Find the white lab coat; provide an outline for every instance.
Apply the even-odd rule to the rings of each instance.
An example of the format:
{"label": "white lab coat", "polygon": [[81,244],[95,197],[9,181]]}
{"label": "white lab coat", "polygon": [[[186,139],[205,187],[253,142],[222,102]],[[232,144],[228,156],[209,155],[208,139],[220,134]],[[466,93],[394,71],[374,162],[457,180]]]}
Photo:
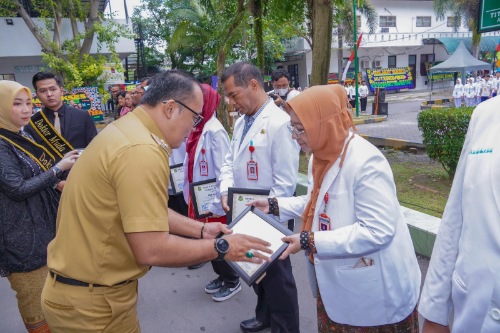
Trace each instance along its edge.
{"label": "white lab coat", "polygon": [[[291,118],[271,101],[267,105],[252,125],[240,146],[240,141],[244,126],[244,117],[240,117],[235,123],[233,137],[221,171],[220,180],[220,192],[227,192],[229,187],[236,187],[252,189],[270,189],[270,197],[285,196],[292,196],[295,190],[298,173],[299,147],[293,139],[287,125]],[[255,148],[253,155],[253,160],[258,163],[258,180],[247,180],[247,163],[250,159],[249,144],[252,140]]]}
{"label": "white lab coat", "polygon": [[[186,145],[185,141],[183,141],[180,147],[176,148],[177,149],[172,149],[172,152],[169,158],[169,165],[172,166],[180,164],[182,164],[184,161],[186,153]],[[168,193],[169,195],[173,195],[172,184],[169,184]]]}
{"label": "white lab coat", "polygon": [[473,113],[451,190],[434,247],[419,306],[419,312],[429,320],[446,326],[451,320],[453,333],[500,333],[500,242],[500,172],[500,97],[496,97],[480,104]]}
{"label": "white lab coat", "polygon": [[[220,175],[220,170],[226,154],[229,148],[229,136],[218,119],[214,115],[205,125],[201,134],[195,152],[193,170],[193,182],[196,182],[215,178],[218,179]],[[216,195],[212,204],[209,209],[213,214],[223,216],[225,213],[220,202],[219,181],[217,185]],[[183,193],[186,203],[188,203],[189,186],[187,165],[188,167],[188,154],[185,154],[184,167],[184,184]],[[205,160],[208,166],[208,176],[201,176],[200,171],[199,164],[203,156],[201,152],[203,147],[205,150]]]}
{"label": "white lab coat", "polygon": [[[420,272],[409,232],[398,202],[392,172],[387,161],[377,148],[356,134],[349,145],[343,167],[339,169],[340,157],[330,169],[323,180],[316,206],[312,229],[314,233],[317,252],[314,256],[314,266],[308,264],[314,294],[316,279],[328,316],[335,322],[356,326],[375,326],[398,322],[410,315],[416,306],[420,289]],[[285,220],[302,214],[313,187],[311,176],[308,195],[296,198],[278,198],[280,213],[280,219]],[[328,191],[329,199],[326,212],[330,219],[331,231],[319,231],[319,214],[323,213],[325,205],[323,198]],[[374,259],[374,266],[353,268],[357,261],[362,257]]]}
{"label": "white lab coat", "polygon": [[461,84],[456,84],[454,87],[453,94],[452,94],[454,98],[462,98],[464,95],[464,86]]}

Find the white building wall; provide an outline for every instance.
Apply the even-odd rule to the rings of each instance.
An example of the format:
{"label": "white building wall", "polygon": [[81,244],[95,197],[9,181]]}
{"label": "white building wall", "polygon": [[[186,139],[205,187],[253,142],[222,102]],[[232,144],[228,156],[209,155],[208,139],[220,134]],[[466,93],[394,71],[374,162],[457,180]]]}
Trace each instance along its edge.
{"label": "white building wall", "polygon": [[[396,16],[396,27],[390,27],[382,32],[381,27],[377,28],[374,34],[369,34],[366,18],[361,16],[361,31],[363,31],[363,37],[358,54],[360,69],[365,77],[367,68],[361,68],[361,61],[368,60],[372,66],[374,61],[380,61],[382,68],[388,68],[388,56],[396,55],[396,67],[408,67],[409,55],[416,55],[416,89],[426,89],[431,87],[426,76],[420,76],[420,69],[421,55],[435,53],[435,61],[444,61],[450,56],[442,45],[423,45],[423,39],[449,37],[471,37],[472,33],[461,24],[457,32],[453,32],[453,27],[447,27],[447,16],[453,15],[445,15],[444,20],[437,21],[433,6],[433,1],[409,0],[370,0],[376,9],[379,16]],[[299,84],[303,87],[309,85],[308,80],[312,64],[312,54],[308,44],[304,42],[304,46],[301,51],[305,56],[305,63],[299,63],[299,73],[306,72],[306,76],[300,75]],[[329,73],[338,73],[337,57],[338,51],[338,41],[334,34],[332,42],[332,52]],[[416,16],[431,16],[431,27],[416,27]],[[350,40],[348,44],[344,45],[343,58],[348,58],[351,52],[349,47],[354,43]],[[483,35],[500,36],[500,31],[488,33]],[[286,61],[279,63],[286,69],[291,62]],[[439,83],[438,86],[447,85],[452,83]],[[300,50],[292,49],[296,54]]]}

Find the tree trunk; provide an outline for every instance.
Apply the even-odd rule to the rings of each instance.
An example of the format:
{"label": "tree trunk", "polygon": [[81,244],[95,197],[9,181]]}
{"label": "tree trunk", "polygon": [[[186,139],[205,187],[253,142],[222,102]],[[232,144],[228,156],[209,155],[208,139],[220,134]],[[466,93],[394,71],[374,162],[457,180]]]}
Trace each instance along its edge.
{"label": "tree trunk", "polygon": [[96,22],[100,21],[98,10],[99,0],[90,0],[88,16],[84,25],[85,27],[85,37],[82,46],[80,50],[80,62],[84,54],[89,54],[93,41],[95,33],[94,32],[94,26]]}
{"label": "tree trunk", "polygon": [[262,73],[264,73],[265,61],[264,49],[263,26],[262,2],[262,0],[253,0],[252,13],[254,20],[254,34],[256,39],[257,53],[257,65]]}
{"label": "tree trunk", "polygon": [[343,30],[342,24],[339,24],[338,29],[338,37],[337,35],[338,41],[337,59],[338,63],[338,78],[339,84],[342,80],[343,70],[343,33],[342,28]]}
{"label": "tree trunk", "polygon": [[[217,90],[220,96],[224,96],[224,90],[222,85],[221,78],[225,68],[226,52],[223,47],[219,51],[217,59],[217,66],[218,86]],[[228,133],[231,133],[231,128],[229,120],[229,115],[227,109],[227,105],[224,98],[222,98],[217,109],[217,117],[221,123]]]}
{"label": "tree trunk", "polygon": [[327,84],[331,53],[333,14],[333,6],[331,0],[312,0],[312,16],[313,14],[312,24],[314,33],[313,36],[312,65],[310,86]]}

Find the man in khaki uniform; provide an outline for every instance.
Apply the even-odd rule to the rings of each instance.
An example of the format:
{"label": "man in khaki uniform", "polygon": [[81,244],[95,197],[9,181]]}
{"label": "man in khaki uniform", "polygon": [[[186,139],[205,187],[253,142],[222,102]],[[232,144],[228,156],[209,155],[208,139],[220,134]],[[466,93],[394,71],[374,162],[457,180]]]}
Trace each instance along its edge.
{"label": "man in khaki uniform", "polygon": [[[85,150],[72,170],[61,199],[57,220],[57,236],[48,246],[48,266],[50,270],[42,295],[42,305],[46,319],[53,333],[113,332],[140,332],[137,314],[137,280],[149,270],[149,266],[185,266],[216,259],[257,262],[267,257],[255,251],[255,258],[247,258],[244,254],[253,249],[270,253],[267,243],[256,238],[242,235],[229,235],[214,241],[215,235],[229,230],[219,223],[204,224],[184,217],[167,209],[169,176],[168,158],[172,148],[178,147],[201,118],[203,99],[201,88],[193,78],[183,72],[174,70],[158,74],[150,86],[140,106],[127,116],[107,126]],[[171,234],[178,234],[203,240],[185,239]]]}

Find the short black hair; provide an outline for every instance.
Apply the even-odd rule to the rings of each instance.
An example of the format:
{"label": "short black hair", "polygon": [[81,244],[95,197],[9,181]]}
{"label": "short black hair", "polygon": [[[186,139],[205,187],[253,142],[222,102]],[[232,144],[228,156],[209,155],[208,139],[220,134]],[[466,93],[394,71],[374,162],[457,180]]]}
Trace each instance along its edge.
{"label": "short black hair", "polygon": [[154,76],[150,83],[149,87],[142,98],[139,104],[145,104],[153,107],[166,100],[172,99],[187,103],[188,99],[192,99],[196,85],[201,89],[200,85],[193,76],[181,70],[175,69],[161,72]]}
{"label": "short black hair", "polygon": [[255,66],[247,62],[238,62],[228,67],[224,72],[221,78],[221,82],[223,83],[227,80],[232,76],[233,76],[236,87],[247,87],[250,80],[255,79],[262,88],[264,87],[264,81],[261,73],[259,69]]}
{"label": "short black hair", "polygon": [[144,77],[146,78],[142,78],[140,81],[140,83],[146,82],[146,85],[149,85],[150,83],[151,77]]}
{"label": "short black hair", "polygon": [[128,91],[122,91],[118,92],[116,96],[117,98],[121,96],[121,97],[125,98],[126,93],[130,92]]}
{"label": "short black hair", "polygon": [[50,72],[39,72],[34,75],[33,74],[33,79],[31,82],[33,85],[33,89],[34,87],[36,92],[36,83],[39,81],[50,79],[54,79],[59,87],[62,87],[62,80],[56,75]]}
{"label": "short black hair", "polygon": [[290,80],[290,76],[288,72],[283,69],[279,69],[271,73],[271,79],[272,81],[276,81],[283,77],[285,77],[289,82]]}

